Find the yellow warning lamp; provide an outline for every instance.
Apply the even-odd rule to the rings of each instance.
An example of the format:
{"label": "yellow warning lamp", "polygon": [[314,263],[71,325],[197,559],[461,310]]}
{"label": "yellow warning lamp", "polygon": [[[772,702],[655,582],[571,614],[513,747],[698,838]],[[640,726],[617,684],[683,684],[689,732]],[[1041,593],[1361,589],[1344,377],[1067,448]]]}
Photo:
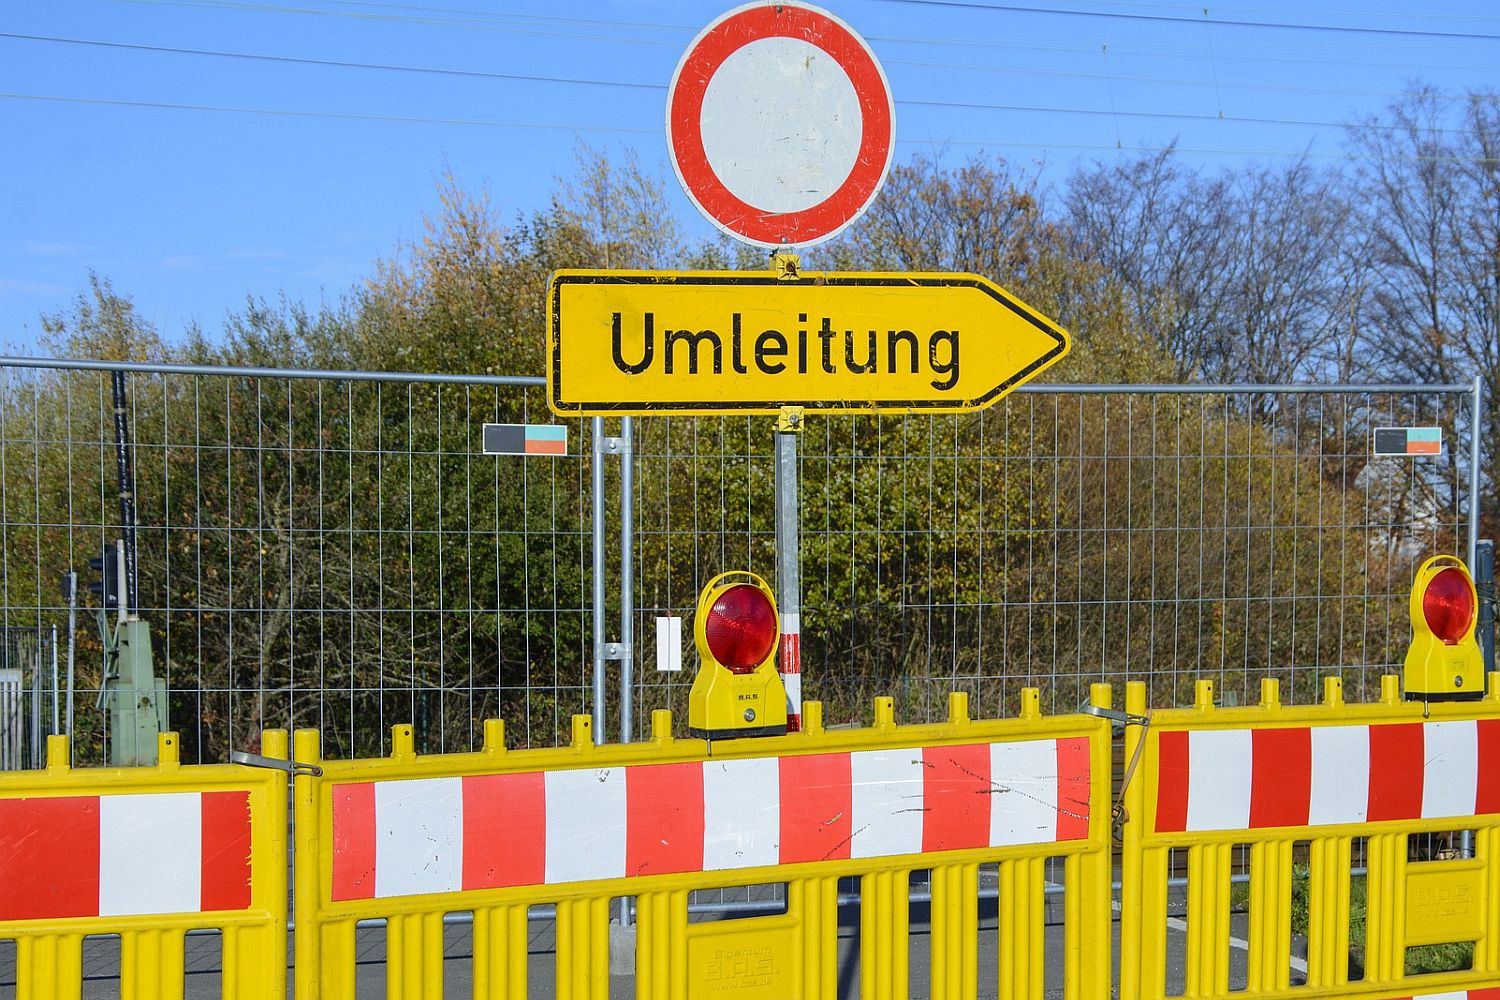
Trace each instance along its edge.
{"label": "yellow warning lamp", "polygon": [[1469,571],[1462,561],[1453,556],[1439,555],[1426,560],[1418,570],[1411,592],[1409,608],[1414,635],[1404,663],[1404,686],[1406,699],[1429,701],[1480,699],[1484,692],[1483,656],[1475,637],[1478,607],[1478,595]]}
{"label": "yellow warning lamp", "polygon": [[695,642],[701,663],[689,695],[689,734],[695,738],[722,739],[785,734],[787,726],[785,689],[774,663],[780,624],[772,592],[763,579],[749,572],[731,571],[711,579],[699,596],[694,624]]}

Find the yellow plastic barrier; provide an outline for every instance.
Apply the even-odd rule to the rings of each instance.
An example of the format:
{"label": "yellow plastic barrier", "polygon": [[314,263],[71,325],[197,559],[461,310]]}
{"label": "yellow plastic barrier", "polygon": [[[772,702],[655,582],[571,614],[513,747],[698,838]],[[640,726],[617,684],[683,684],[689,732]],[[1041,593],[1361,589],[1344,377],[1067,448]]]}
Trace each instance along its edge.
{"label": "yellow plastic barrier", "polygon": [[[180,766],[176,733],[160,734],[157,766],[146,768],[70,769],[66,737],[50,736],[46,771],[0,774],[0,939],[16,940],[18,1000],[78,1000],[82,989],[83,941],[90,935],[120,935],[120,995],[123,1000],[171,1000],[183,997],[185,936],[190,929],[217,929],[222,933],[223,995],[227,1000],[274,1000],[285,995],[287,888],[287,774],[233,765]],[[286,759],[286,731],[267,731],[262,738],[265,755]]]}
{"label": "yellow plastic barrier", "polygon": [[[1138,764],[1127,788],[1123,851],[1120,996],[1155,1000],[1166,995],[1168,935],[1185,934],[1184,996],[1406,997],[1431,994],[1449,998],[1500,998],[1500,674],[1491,674],[1484,701],[1423,704],[1400,700],[1398,677],[1384,676],[1378,705],[1345,705],[1339,679],[1326,678],[1320,706],[1282,706],[1275,680],[1263,680],[1258,707],[1214,708],[1212,682],[1198,682],[1194,708],[1153,712],[1144,727],[1129,727],[1125,757]],[[1248,927],[1246,989],[1230,994],[1230,912],[1233,851],[1246,844],[1250,857]],[[1408,976],[1407,949],[1414,945],[1473,942],[1471,969]],[[1363,976],[1350,977],[1352,853],[1356,838],[1365,838]],[[1297,883],[1305,872],[1307,919],[1306,985],[1292,985],[1291,917]],[[1168,916],[1172,851],[1186,855],[1186,920]],[[1435,834],[1472,833],[1473,857],[1430,857],[1425,845]],[[1127,685],[1126,712],[1146,716],[1145,686]],[[1464,853],[1458,842],[1441,855]]]}
{"label": "yellow plastic barrier", "polygon": [[[713,742],[673,739],[671,713],[654,712],[649,743],[595,747],[588,716],[575,716],[570,747],[506,752],[500,722],[488,721],[479,753],[419,757],[408,725],[395,727],[388,759],[322,762],[316,730],[297,732],[294,757],[324,772],[295,778],[297,998],[353,996],[358,920],[384,918],[388,998],[441,997],[444,916],[473,912],[473,994],[491,999],[527,996],[528,907],[556,905],[556,996],[602,1000],[609,994],[610,900],[636,898],[635,973],[640,998],[830,998],[837,995],[838,880],[860,879],[861,987],[865,997],[907,996],[910,873],[931,870],[931,996],[947,998],[978,995],[979,866],[995,862],[999,876],[998,983],[983,988],[1008,1000],[1043,995],[1045,861],[1061,857],[1065,886],[1065,997],[1089,1000],[1110,995],[1110,879],[1108,722],[1092,716],[1042,717],[1036,691],[1027,691],[1018,719],[971,722],[965,695],[951,695],[947,723],[897,727],[890,698],[876,700],[874,727],[825,732],[817,703],[805,705],[804,731],[783,737]],[[689,894],[697,889],[784,883],[786,912],[724,921],[689,922]],[[1094,691],[1095,704],[1108,706],[1108,687]]]}

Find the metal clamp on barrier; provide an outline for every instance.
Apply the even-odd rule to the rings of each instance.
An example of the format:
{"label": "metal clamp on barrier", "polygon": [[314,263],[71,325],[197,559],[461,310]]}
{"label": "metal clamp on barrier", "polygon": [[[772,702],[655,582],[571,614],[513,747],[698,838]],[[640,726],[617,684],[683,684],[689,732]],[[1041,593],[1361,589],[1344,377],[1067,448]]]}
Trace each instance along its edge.
{"label": "metal clamp on barrier", "polygon": [[1081,713],[1107,719],[1116,725],[1125,726],[1138,725],[1146,728],[1150,723],[1150,715],[1136,715],[1128,712],[1101,707],[1091,704],[1085,704],[1078,709]]}
{"label": "metal clamp on barrier", "polygon": [[235,764],[283,771],[294,777],[299,776],[320,777],[323,772],[321,767],[317,765],[254,754],[242,751],[230,751],[230,761]]}
{"label": "metal clamp on barrier", "polygon": [[1111,809],[1111,819],[1112,835],[1116,841],[1122,840],[1123,826],[1129,819],[1129,813],[1124,804],[1125,797],[1145,745],[1144,731],[1150,728],[1151,720],[1150,713],[1138,714],[1103,707],[1090,703],[1079,707],[1081,713],[1106,719],[1123,729],[1132,726],[1139,726],[1143,730],[1123,774],[1119,791]]}

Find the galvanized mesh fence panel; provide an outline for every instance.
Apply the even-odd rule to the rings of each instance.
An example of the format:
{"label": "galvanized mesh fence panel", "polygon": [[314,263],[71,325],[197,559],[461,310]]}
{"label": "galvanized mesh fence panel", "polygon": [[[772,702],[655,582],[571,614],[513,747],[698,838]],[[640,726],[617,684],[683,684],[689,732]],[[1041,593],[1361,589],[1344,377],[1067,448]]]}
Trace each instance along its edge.
{"label": "galvanized mesh fence panel", "polygon": [[[137,496],[141,615],[153,625],[157,674],[167,678],[172,722],[190,759],[224,760],[230,748],[252,747],[262,726],[320,726],[332,755],[381,753],[389,725],[413,720],[424,734],[422,750],[468,749],[484,716],[506,716],[516,740],[549,743],[571,713],[587,709],[579,664],[588,661],[586,461],[577,457],[535,459],[481,455],[482,423],[551,421],[537,385],[478,380],[468,384],[385,379],[182,373],[166,369],[129,375],[129,405]],[[4,624],[29,626],[67,621],[57,574],[76,566],[88,609],[75,636],[80,691],[98,690],[101,641],[86,586],[88,561],[121,535],[109,377],[106,371],[5,369],[1,411]],[[74,728],[82,760],[99,760],[104,723],[91,697],[79,698]]]}
{"label": "galvanized mesh fence panel", "polygon": [[[1041,686],[1048,711],[1072,710],[1095,681],[1149,680],[1154,704],[1183,702],[1197,676],[1214,677],[1228,697],[1251,698],[1257,677],[1279,677],[1288,700],[1311,700],[1320,673],[1341,672],[1353,698],[1374,696],[1378,675],[1398,666],[1407,641],[1406,593],[1415,563],[1432,552],[1465,552],[1470,397],[1456,390],[1185,393],[1150,387],[1028,389],[977,415],[812,418],[800,439],[804,663],[807,696],[823,699],[830,723],[866,718],[873,695],[895,694],[903,721],[940,718],[949,690],[969,690],[976,714],[1012,713],[1022,686]],[[224,760],[230,748],[252,747],[262,726],[320,726],[331,757],[382,753],[391,724],[414,722],[423,752],[470,749],[486,716],[504,717],[512,745],[552,745],[591,703],[593,648],[590,422],[568,420],[568,457],[483,456],[483,422],[552,423],[541,380],[142,367],[129,373],[142,604],[189,760]],[[101,760],[104,722],[95,707],[101,645],[85,568],[120,532],[108,366],[45,368],[0,366],[0,626],[66,633],[67,609],[56,579],[70,566],[82,571],[74,736],[83,763]],[[655,707],[684,713],[693,669],[691,613],[700,587],[719,571],[744,568],[774,578],[773,421],[746,417],[634,420],[635,735]],[[1446,453],[1437,459],[1371,459],[1372,427],[1442,425]],[[608,637],[617,635],[619,465],[606,462]],[[683,616],[684,672],[656,672],[655,617]],[[618,665],[610,663],[606,732],[617,733]]]}
{"label": "galvanized mesh fence panel", "polygon": [[32,628],[0,628],[0,771],[38,768],[44,766],[46,734],[56,731],[53,725],[60,721],[60,698],[61,686],[58,682],[55,636]]}
{"label": "galvanized mesh fence panel", "polygon": [[[1260,676],[1278,677],[1287,700],[1313,700],[1321,673],[1340,672],[1354,698],[1374,697],[1380,674],[1399,668],[1410,633],[1405,604],[1415,565],[1435,552],[1466,553],[1469,396],[1458,391],[1164,392],[1141,386],[1064,393],[1031,386],[986,412],[958,416],[813,418],[801,438],[804,691],[825,701],[830,719],[865,718],[874,695],[895,695],[903,720],[941,719],[949,690],[968,690],[977,713],[1013,713],[1024,686],[1039,686],[1050,711],[1068,711],[1085,702],[1092,681],[1147,680],[1155,705],[1185,704],[1197,677],[1213,677],[1229,700],[1250,700]],[[690,615],[697,585],[722,566],[771,573],[773,560],[771,421],[637,420],[639,532],[673,549],[656,564],[644,553],[638,568],[639,635],[654,636],[653,615]],[[1374,426],[1435,425],[1445,428],[1445,453],[1437,459],[1371,458]],[[690,675],[656,674],[650,649],[642,651],[639,705],[683,709]]]}

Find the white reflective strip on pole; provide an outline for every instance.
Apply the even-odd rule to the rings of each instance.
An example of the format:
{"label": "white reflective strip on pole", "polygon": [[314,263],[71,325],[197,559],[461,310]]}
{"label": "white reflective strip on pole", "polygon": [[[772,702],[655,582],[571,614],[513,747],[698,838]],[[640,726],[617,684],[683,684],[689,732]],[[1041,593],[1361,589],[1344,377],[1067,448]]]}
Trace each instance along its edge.
{"label": "white reflective strip on pole", "polygon": [[796,704],[800,712],[801,696],[801,673],[783,675],[782,679],[785,686],[789,705]]}
{"label": "white reflective strip on pole", "polygon": [[[776,492],[777,598],[782,627],[778,665],[784,685],[788,676],[800,674],[800,591],[798,481],[798,436],[796,432],[776,431],[776,448],[775,484]],[[787,685],[788,731],[800,730],[801,702],[799,681],[794,698],[792,685]]]}

